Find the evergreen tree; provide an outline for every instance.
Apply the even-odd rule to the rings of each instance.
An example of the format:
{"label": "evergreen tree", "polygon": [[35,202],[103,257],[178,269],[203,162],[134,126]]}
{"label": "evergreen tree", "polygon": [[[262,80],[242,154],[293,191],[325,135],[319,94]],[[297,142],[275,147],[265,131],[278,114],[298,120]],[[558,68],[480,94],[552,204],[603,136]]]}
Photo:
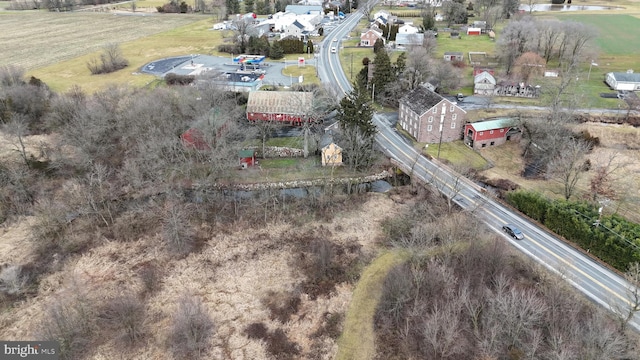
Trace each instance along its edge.
{"label": "evergreen tree", "polygon": [[254,12],[254,0],[244,0],[244,12],[246,13],[250,12]]}
{"label": "evergreen tree", "polygon": [[341,100],[337,116],[339,122],[342,130],[340,145],[343,149],[345,162],[351,169],[358,170],[363,170],[368,168],[372,165],[374,158],[374,149],[375,137],[377,130],[372,120],[373,115],[373,111],[367,91],[354,84],[354,89]]}
{"label": "evergreen tree", "polygon": [[428,10],[423,11],[422,16],[423,26],[422,26],[424,31],[435,29],[435,17],[433,11],[430,10],[430,9],[426,9]]}
{"label": "evergreen tree", "polygon": [[319,36],[323,36],[324,32],[323,26],[322,28],[321,26],[318,30],[318,34]]}
{"label": "evergreen tree", "polygon": [[271,10],[271,5],[269,0],[260,1],[258,0],[256,3],[256,14],[262,15],[266,15],[272,13]]}
{"label": "evergreen tree", "polygon": [[384,40],[382,39],[377,39],[373,47],[374,53],[377,53],[380,49],[384,49]]}
{"label": "evergreen tree", "polygon": [[398,57],[395,64],[394,68],[394,72],[397,79],[403,73],[406,68],[406,52],[402,52]]}
{"label": "evergreen tree", "polygon": [[270,48],[270,58],[275,60],[283,58],[284,54],[284,51],[281,42],[276,40],[272,44]]}
{"label": "evergreen tree", "polygon": [[383,48],[376,52],[376,55],[374,61],[374,65],[375,65],[371,82],[372,86],[374,86],[374,94],[377,95],[383,91],[386,85],[394,80],[393,69],[391,64],[390,59],[385,49]]}
{"label": "evergreen tree", "polygon": [[225,0],[226,9],[227,11],[227,15],[231,15],[238,14],[240,11],[240,5],[238,0]]}
{"label": "evergreen tree", "polygon": [[312,41],[310,40],[308,40],[307,45],[307,53],[309,53],[313,54],[314,52],[314,45]]}

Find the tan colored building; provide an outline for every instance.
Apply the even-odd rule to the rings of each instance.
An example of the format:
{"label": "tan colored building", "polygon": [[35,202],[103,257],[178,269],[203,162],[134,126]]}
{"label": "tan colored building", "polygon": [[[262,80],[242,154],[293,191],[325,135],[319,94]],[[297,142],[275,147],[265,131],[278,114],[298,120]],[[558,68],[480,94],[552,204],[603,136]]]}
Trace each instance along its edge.
{"label": "tan colored building", "polygon": [[419,86],[400,99],[399,116],[398,121],[399,125],[419,142],[424,143],[430,143],[449,142],[461,139],[462,137],[466,114],[466,111],[458,106],[456,102],[452,102],[444,98],[440,95],[428,89],[424,86]]}
{"label": "tan colored building", "polygon": [[320,146],[321,148],[322,166],[338,166],[342,165],[342,148],[337,145],[333,140],[331,136],[325,136],[321,141]]}

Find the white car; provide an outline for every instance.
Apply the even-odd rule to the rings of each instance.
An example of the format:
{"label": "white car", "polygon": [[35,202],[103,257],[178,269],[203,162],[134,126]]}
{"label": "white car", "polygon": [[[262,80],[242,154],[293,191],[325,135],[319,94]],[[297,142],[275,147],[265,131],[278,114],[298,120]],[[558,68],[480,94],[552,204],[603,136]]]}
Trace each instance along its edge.
{"label": "white car", "polygon": [[337,52],[335,47],[332,47],[331,49],[331,53],[336,53]]}
{"label": "white car", "polygon": [[337,42],[338,40],[339,39],[335,38],[334,37],[333,42]]}

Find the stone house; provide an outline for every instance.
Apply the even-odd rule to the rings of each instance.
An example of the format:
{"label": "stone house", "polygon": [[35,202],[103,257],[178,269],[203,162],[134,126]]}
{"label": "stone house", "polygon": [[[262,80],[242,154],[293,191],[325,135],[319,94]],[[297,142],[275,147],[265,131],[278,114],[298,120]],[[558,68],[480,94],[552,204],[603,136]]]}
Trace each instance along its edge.
{"label": "stone house", "polygon": [[428,89],[424,86],[419,86],[400,99],[399,116],[398,124],[419,142],[424,143],[432,143],[449,142],[461,139],[462,137],[463,124],[465,123],[466,111],[458,106],[456,102],[452,102],[444,98],[440,95]]}

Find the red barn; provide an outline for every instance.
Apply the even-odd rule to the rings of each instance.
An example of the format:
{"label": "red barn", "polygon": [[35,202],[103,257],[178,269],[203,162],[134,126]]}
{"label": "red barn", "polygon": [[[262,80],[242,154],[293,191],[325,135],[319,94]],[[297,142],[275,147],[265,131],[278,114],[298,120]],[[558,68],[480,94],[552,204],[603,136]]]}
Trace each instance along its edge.
{"label": "red barn", "polygon": [[521,132],[517,125],[518,123],[516,118],[499,118],[495,119],[465,124],[464,131],[464,142],[470,147],[474,149],[480,149],[489,146],[495,146],[503,144],[507,141],[519,139],[521,136]]}
{"label": "red barn", "polygon": [[313,94],[309,92],[283,91],[251,91],[249,95],[246,108],[247,119],[252,122],[259,121],[274,121],[285,124],[300,125],[306,121],[313,121],[312,117],[313,101]]}

